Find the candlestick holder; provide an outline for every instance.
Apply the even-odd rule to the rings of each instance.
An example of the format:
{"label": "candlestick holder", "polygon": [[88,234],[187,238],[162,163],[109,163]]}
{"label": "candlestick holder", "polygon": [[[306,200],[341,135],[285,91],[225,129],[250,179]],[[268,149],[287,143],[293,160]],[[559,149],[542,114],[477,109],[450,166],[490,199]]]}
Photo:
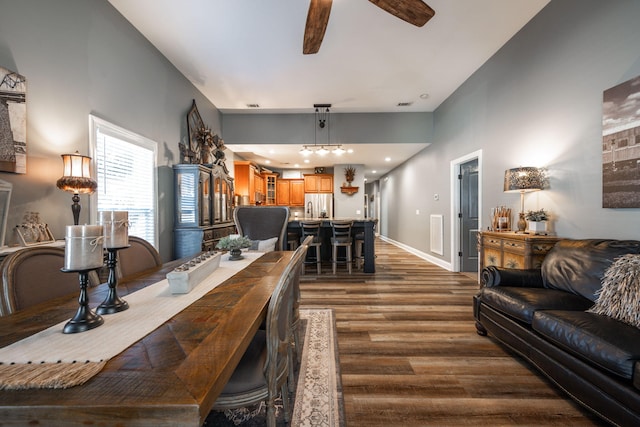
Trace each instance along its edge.
{"label": "candlestick holder", "polygon": [[74,317],[67,322],[63,329],[63,333],[68,334],[82,332],[95,328],[103,324],[104,320],[101,316],[94,313],[89,307],[89,299],[87,294],[88,274],[90,271],[95,270],[95,268],[80,270],[63,269],[60,271],[67,272],[76,272],[79,274],[80,294],[78,301],[79,303],[79,307]]}
{"label": "candlestick holder", "polygon": [[107,265],[109,272],[107,283],[109,288],[108,294],[104,301],[96,308],[96,313],[104,315],[107,314],[111,314],[123,311],[129,309],[129,304],[118,296],[117,291],[117,276],[116,272],[117,258],[117,254],[118,250],[127,248],[130,246],[123,246],[125,247],[111,248],[107,248]]}

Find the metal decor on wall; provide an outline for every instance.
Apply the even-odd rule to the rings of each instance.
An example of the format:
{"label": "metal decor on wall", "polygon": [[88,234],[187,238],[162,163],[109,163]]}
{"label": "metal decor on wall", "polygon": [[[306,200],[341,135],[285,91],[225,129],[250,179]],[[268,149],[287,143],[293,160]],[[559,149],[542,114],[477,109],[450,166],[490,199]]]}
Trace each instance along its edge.
{"label": "metal decor on wall", "polygon": [[228,174],[228,172],[224,163],[225,158],[224,149],[224,141],[208,127],[204,123],[197,108],[195,100],[193,100],[192,106],[187,115],[188,144],[179,143],[181,155],[180,163],[195,164],[203,164],[208,165],[217,164],[223,166]]}
{"label": "metal decor on wall", "polygon": [[0,67],[0,171],[26,174],[26,79],[18,73]]}
{"label": "metal decor on wall", "polygon": [[640,75],[625,82],[604,91],[603,98],[603,137],[602,144],[603,200],[602,204],[603,208],[640,208]]}

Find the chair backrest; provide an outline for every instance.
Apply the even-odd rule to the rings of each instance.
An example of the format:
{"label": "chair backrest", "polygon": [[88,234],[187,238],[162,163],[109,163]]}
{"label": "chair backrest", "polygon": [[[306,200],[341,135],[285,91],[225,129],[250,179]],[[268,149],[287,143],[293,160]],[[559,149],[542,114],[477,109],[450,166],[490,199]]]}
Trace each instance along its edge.
{"label": "chair backrest", "polygon": [[157,250],[147,241],[139,237],[133,236],[129,236],[129,247],[118,251],[117,273],[119,278],[124,278],[151,268],[161,266],[162,260]]}
{"label": "chair backrest", "polygon": [[2,282],[0,308],[0,315],[6,315],[61,296],[79,292],[79,283],[78,274],[65,273],[60,270],[64,267],[65,249],[61,247],[42,247],[31,247],[19,250],[7,256],[0,265],[0,269],[2,273]]}
{"label": "chair backrest", "polygon": [[267,343],[267,357],[264,370],[268,385],[272,390],[273,395],[277,395],[277,389],[287,377],[289,365],[289,357],[294,297],[295,280],[299,277],[299,273],[308,246],[300,246],[298,250],[294,251],[292,258],[282,274],[276,287],[271,297],[267,313],[266,325]]}
{"label": "chair backrest", "polygon": [[285,206],[237,206],[234,211],[234,220],[239,234],[255,241],[261,241],[277,237],[276,250],[284,250],[283,245],[285,238],[289,216],[289,208]]}
{"label": "chair backrest", "polygon": [[351,229],[353,225],[353,221],[349,220],[335,220],[331,222],[332,229],[333,239],[331,240],[340,242],[343,241],[347,241],[351,239]]}
{"label": "chair backrest", "polygon": [[300,221],[301,231],[301,239],[304,240],[308,236],[314,236],[314,243],[319,239],[320,234],[320,230],[322,222],[318,220],[309,220],[307,221]]}
{"label": "chair backrest", "polygon": [[[299,267],[295,272],[293,279],[293,319],[292,323],[296,325],[299,320],[300,292],[300,280],[301,270]],[[300,253],[301,258],[300,267],[304,261],[309,245],[313,242],[314,236],[306,236],[302,242],[296,249],[294,253],[294,257],[298,253]]]}

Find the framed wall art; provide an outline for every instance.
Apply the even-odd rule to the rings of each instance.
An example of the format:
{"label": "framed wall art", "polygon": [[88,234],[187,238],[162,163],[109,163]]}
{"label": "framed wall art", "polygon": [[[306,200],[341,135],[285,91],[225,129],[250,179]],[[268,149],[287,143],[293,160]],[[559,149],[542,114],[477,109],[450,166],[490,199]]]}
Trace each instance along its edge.
{"label": "framed wall art", "polygon": [[0,67],[0,171],[26,174],[26,79],[16,72]]}
{"label": "framed wall art", "polygon": [[603,208],[640,208],[640,75],[625,82],[604,91],[603,98],[603,137],[602,142]]}

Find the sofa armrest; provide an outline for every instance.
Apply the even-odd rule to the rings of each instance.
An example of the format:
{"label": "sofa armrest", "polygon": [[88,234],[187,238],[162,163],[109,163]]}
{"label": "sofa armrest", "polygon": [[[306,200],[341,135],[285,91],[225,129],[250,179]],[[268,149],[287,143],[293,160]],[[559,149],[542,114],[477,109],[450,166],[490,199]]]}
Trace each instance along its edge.
{"label": "sofa armrest", "polygon": [[518,287],[532,287],[539,288],[543,287],[542,275],[540,269],[519,270],[515,269],[501,268],[493,266],[488,266],[483,269],[480,276],[481,287],[509,286]]}

